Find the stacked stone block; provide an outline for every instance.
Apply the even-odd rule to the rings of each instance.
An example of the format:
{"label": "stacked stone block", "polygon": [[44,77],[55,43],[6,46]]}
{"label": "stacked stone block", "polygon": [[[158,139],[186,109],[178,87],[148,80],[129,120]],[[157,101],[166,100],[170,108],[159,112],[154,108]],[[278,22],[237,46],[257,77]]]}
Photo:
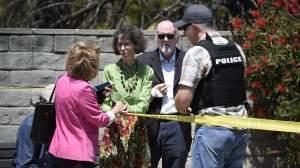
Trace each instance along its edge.
{"label": "stacked stone block", "polygon": [[[115,30],[93,30],[71,29],[39,29],[7,28],[0,28],[0,142],[15,141],[17,128],[26,115],[34,110],[33,105],[38,99],[41,92],[46,85],[53,83],[60,74],[64,73],[65,63],[65,56],[69,48],[74,42],[82,40],[90,40],[97,41],[101,47],[99,76],[91,83],[98,83],[102,82],[101,78],[103,69],[105,65],[116,62],[120,57],[114,55],[112,47],[112,37]],[[147,52],[157,47],[154,39],[154,31],[144,31],[148,44]],[[179,38],[179,48],[185,47],[182,42],[182,38]]]}
{"label": "stacked stone block", "polygon": [[[112,37],[115,30],[93,30],[71,29],[26,29],[0,28],[0,143],[15,142],[17,129],[19,125],[26,115],[34,110],[33,105],[38,99],[41,92],[46,85],[53,83],[60,74],[64,73],[65,63],[65,56],[69,48],[74,42],[82,40],[90,40],[97,41],[101,47],[99,75],[91,84],[101,83],[103,68],[108,64],[114,63],[121,57],[114,55],[112,47]],[[285,145],[276,141],[272,142],[269,140],[265,141],[265,138],[259,138],[252,136],[250,145],[247,150],[247,158],[244,163],[244,167],[274,167],[281,158],[282,152],[277,152],[281,149],[275,150],[269,146],[274,143],[277,148]],[[157,47],[154,38],[154,31],[144,31],[148,44],[146,51],[154,50]],[[178,40],[178,47],[186,51],[191,45],[186,38],[180,36]],[[225,31],[219,31],[224,36],[231,37],[231,32]],[[188,161],[186,166],[190,168],[190,161]],[[262,133],[263,136],[271,134]]]}

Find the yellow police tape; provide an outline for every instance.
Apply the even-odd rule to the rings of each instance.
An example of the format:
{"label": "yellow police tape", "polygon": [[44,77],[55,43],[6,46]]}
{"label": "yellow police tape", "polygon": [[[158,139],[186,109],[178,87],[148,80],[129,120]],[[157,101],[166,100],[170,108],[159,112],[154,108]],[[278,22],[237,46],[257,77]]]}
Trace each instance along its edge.
{"label": "yellow police tape", "polygon": [[186,122],[199,124],[203,124],[219,126],[238,128],[244,128],[260,130],[275,131],[285,132],[300,133],[300,122],[275,120],[267,119],[249,118],[233,116],[211,116],[205,115],[201,116],[173,115],[161,115],[147,114],[133,113],[129,113],[129,115],[157,119],[169,120]]}
{"label": "yellow police tape", "polygon": [[[150,118],[168,120],[179,121],[199,124],[203,124],[220,126],[238,128],[244,128],[260,130],[275,131],[285,132],[300,133],[300,122],[290,121],[273,120],[269,119],[247,118],[232,116],[210,116],[206,115],[202,116],[198,116],[176,115],[156,115],[150,114],[132,113],[128,114],[134,116]],[[34,92],[35,91],[42,91],[46,88],[39,88],[17,87],[0,87],[0,92],[1,90],[10,91],[26,91],[30,90]]]}

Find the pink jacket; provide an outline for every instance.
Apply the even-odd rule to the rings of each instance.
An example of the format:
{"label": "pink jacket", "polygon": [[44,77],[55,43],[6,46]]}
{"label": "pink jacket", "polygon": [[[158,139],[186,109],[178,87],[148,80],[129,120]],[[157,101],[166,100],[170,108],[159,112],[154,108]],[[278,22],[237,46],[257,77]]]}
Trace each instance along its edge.
{"label": "pink jacket", "polygon": [[72,78],[67,74],[60,77],[56,85],[55,96],[56,120],[56,129],[49,148],[49,152],[56,157],[66,159],[81,161],[86,161],[95,162],[98,149],[98,127],[103,127],[108,125],[114,120],[114,116],[111,112],[103,113],[97,102],[95,91],[92,88],[88,82]]}

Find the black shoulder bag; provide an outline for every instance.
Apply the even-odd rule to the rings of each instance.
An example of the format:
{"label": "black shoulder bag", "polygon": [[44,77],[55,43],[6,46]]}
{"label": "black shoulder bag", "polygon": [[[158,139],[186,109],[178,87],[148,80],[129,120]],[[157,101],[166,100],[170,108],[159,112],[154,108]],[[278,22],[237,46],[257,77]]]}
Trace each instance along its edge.
{"label": "black shoulder bag", "polygon": [[51,102],[55,89],[56,85],[56,83],[52,91],[50,98],[48,102],[41,102],[41,101],[36,103],[35,108],[32,126],[30,134],[30,136],[33,142],[41,144],[41,143],[48,144],[51,142],[56,126],[55,121],[55,103]]}

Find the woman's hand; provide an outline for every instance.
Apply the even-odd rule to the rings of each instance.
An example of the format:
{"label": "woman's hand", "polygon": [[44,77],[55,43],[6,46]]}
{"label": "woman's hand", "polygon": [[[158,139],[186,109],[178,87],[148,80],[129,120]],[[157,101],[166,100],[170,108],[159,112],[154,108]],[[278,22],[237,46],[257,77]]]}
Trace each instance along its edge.
{"label": "woman's hand", "polygon": [[103,104],[104,101],[107,96],[109,96],[110,93],[111,95],[112,89],[111,87],[104,87],[104,89],[100,92],[96,92],[98,104]]}
{"label": "woman's hand", "polygon": [[123,114],[127,114],[128,112],[128,104],[125,104],[122,111],[120,112]]}
{"label": "woman's hand", "polygon": [[113,91],[111,87],[105,87],[101,93],[102,95],[106,97]]}
{"label": "woman's hand", "polygon": [[126,109],[127,109],[127,105],[123,104],[121,101],[117,101],[117,103],[116,101],[111,111],[116,115],[123,112],[125,108]]}

